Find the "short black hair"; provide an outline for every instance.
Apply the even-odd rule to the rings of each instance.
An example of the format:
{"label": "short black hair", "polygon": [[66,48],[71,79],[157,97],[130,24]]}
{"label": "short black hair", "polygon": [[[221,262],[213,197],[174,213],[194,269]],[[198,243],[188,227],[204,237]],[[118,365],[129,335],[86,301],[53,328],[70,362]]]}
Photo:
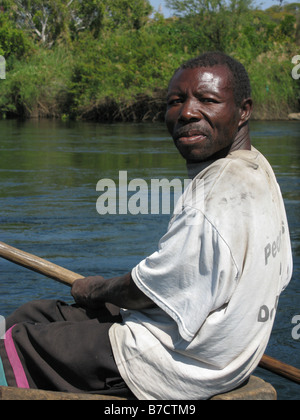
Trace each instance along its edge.
{"label": "short black hair", "polygon": [[226,54],[221,52],[207,52],[195,58],[189,60],[181,65],[176,71],[174,75],[179,71],[185,69],[189,69],[205,67],[211,67],[223,65],[228,67],[232,74],[233,78],[233,85],[235,101],[237,106],[241,105],[243,100],[250,98],[252,93],[250,80],[247,72],[244,66],[238,61]]}

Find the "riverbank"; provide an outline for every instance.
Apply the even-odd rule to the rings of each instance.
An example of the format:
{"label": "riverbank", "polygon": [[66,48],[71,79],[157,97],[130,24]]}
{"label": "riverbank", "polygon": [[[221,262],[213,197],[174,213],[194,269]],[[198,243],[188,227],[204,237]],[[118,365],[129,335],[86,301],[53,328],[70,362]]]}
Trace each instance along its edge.
{"label": "riverbank", "polygon": [[[173,73],[183,62],[206,51],[222,51],[241,61],[248,71],[252,84],[255,107],[253,118],[257,120],[287,120],[290,113],[299,113],[300,81],[292,77],[292,70],[298,68],[293,59],[299,49],[299,3],[275,6],[264,12],[246,0],[230,1],[221,0],[217,12],[209,7],[196,10],[186,9],[185,2],[179,2],[184,9],[172,18],[166,19],[158,13],[153,15],[146,0],[131,2],[120,0],[120,5],[116,7],[117,2],[110,2],[107,10],[85,9],[72,9],[76,2],[68,2],[70,9],[65,9],[59,0],[52,0],[57,7],[51,15],[51,8],[36,10],[28,4],[27,14],[37,13],[31,25],[20,18],[25,14],[12,0],[5,0],[6,8],[0,9],[0,53],[6,60],[5,79],[0,80],[0,115],[10,118],[52,118],[106,122],[121,122],[160,121],[164,120],[166,88]],[[43,21],[49,22],[42,40],[38,38],[32,26],[38,22],[43,13],[48,14]],[[80,20],[85,23],[79,31],[76,26]],[[99,21],[92,23],[97,16]]]}
{"label": "riverbank", "polygon": [[[163,122],[165,118],[166,107],[165,94],[157,98],[142,96],[135,101],[121,107],[111,101],[102,105],[93,107],[82,114],[79,119],[92,121],[107,122]],[[252,121],[279,121],[300,120],[299,108],[296,104],[292,107],[286,104],[284,107],[280,108],[271,107],[267,105],[255,105],[252,117]]]}
{"label": "riverbank", "polygon": [[[8,118],[52,118],[66,120],[77,120],[96,121],[104,123],[121,122],[160,122],[164,120],[168,83],[174,71],[183,60],[162,62],[159,70],[151,69],[146,62],[129,77],[127,66],[134,64],[120,61],[114,63],[108,62],[97,68],[99,55],[96,51],[86,64],[83,58],[77,62],[74,53],[60,47],[50,51],[40,50],[24,62],[18,61],[8,70],[6,80],[0,80],[0,116]],[[284,54],[284,58],[277,56],[260,55],[259,61],[244,63],[251,80],[254,105],[253,120],[288,120],[290,114],[298,114],[300,110],[299,99],[299,80],[294,80],[291,75],[292,64],[289,58],[290,52]]]}
{"label": "riverbank", "polygon": [[[112,99],[106,99],[103,103],[95,105],[91,104],[89,108],[83,109],[76,115],[70,115],[62,112],[58,109],[50,108],[40,102],[29,112],[22,109],[19,116],[17,112],[0,113],[0,117],[4,119],[58,119],[64,121],[72,120],[83,121],[92,121],[102,123],[115,123],[164,122],[166,109],[165,95],[157,95],[153,97],[141,95],[135,100],[121,106]],[[252,121],[291,121],[300,120],[299,108],[295,105],[291,107],[287,105],[282,107],[282,109],[271,109],[267,106],[254,104],[254,109],[252,117]]]}

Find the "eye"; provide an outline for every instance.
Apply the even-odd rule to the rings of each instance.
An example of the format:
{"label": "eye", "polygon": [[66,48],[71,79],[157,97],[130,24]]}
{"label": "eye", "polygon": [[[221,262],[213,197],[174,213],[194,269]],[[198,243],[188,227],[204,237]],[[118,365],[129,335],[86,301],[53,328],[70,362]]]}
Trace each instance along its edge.
{"label": "eye", "polygon": [[172,98],[168,100],[168,105],[170,106],[175,105],[181,103],[182,103],[182,99],[180,98]]}
{"label": "eye", "polygon": [[203,97],[201,99],[200,97],[200,102],[205,103],[215,103],[215,104],[219,103],[218,101],[213,98]]}

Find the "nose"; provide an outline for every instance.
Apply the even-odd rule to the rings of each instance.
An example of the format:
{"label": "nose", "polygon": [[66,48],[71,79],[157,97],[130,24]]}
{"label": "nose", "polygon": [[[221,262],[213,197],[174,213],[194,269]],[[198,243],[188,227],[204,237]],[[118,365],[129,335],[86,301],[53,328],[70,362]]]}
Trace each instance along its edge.
{"label": "nose", "polygon": [[189,122],[196,122],[200,121],[202,117],[201,112],[197,109],[197,105],[194,101],[189,99],[185,101],[182,105],[179,118],[179,122],[185,123]]}

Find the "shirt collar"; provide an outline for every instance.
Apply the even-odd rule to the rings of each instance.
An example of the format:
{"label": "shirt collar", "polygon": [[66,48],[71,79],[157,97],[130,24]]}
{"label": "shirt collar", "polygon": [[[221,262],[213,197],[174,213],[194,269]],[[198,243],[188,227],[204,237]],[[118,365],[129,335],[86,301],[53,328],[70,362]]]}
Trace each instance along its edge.
{"label": "shirt collar", "polygon": [[190,179],[194,179],[198,174],[209,166],[215,161],[213,160],[209,160],[211,161],[192,163],[187,163],[187,166],[188,176]]}

